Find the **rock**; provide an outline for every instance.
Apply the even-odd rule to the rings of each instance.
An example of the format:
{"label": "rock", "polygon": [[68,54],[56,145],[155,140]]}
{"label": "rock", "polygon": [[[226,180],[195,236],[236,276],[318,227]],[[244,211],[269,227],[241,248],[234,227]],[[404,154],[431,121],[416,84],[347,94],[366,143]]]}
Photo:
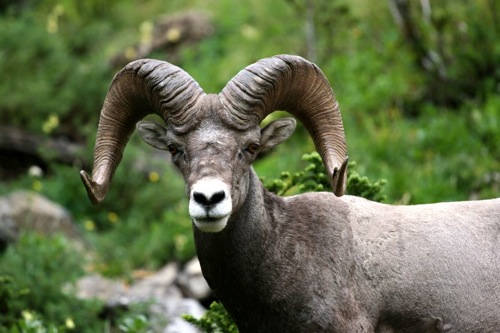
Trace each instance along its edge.
{"label": "rock", "polygon": [[106,303],[103,311],[112,315],[117,312],[115,309],[122,309],[134,304],[144,304],[148,306],[148,316],[154,332],[177,333],[200,333],[197,329],[180,317],[184,314],[190,314],[196,317],[201,317],[205,310],[197,300],[184,297],[180,289],[175,283],[179,274],[179,265],[175,263],[169,263],[157,272],[143,278],[129,286],[119,281],[112,280],[96,275],[87,276],[79,280],[76,285],[76,296],[85,299],[98,299]]}
{"label": "rock", "polygon": [[131,286],[128,295],[130,301],[134,303],[148,301],[153,299],[158,300],[164,299],[169,290],[174,286],[174,282],[177,277],[179,270],[178,263],[169,263],[157,272],[140,280]]}
{"label": "rock", "polygon": [[[0,179],[5,180],[16,178],[26,174],[34,166],[39,167],[37,173],[45,173],[50,170],[50,163],[54,161],[69,165],[78,165],[86,169],[90,164],[88,159],[82,158],[86,146],[70,141],[65,138],[50,138],[46,136],[37,135],[21,129],[10,126],[0,126],[0,167]],[[72,133],[66,133],[65,137],[70,137]]]}
{"label": "rock", "polygon": [[197,333],[200,331],[184,320],[180,315],[187,314],[191,315],[198,318],[204,315],[205,309],[196,300],[190,299],[184,299],[178,303],[178,306],[176,310],[177,314],[174,319],[170,321],[168,325],[162,333]]}
{"label": "rock", "polygon": [[76,286],[76,297],[83,299],[98,299],[102,301],[106,302],[111,299],[118,299],[122,297],[127,294],[127,287],[124,283],[119,281],[106,278],[101,276],[97,274],[92,275],[84,276],[77,281]]}
{"label": "rock", "polygon": [[18,234],[18,229],[16,223],[12,214],[10,206],[7,200],[0,198],[0,250],[3,250],[8,244],[16,241]]}
{"label": "rock", "polygon": [[35,192],[23,191],[16,191],[6,196],[0,197],[0,242],[14,242],[22,231],[35,231],[45,235],[52,235],[61,233],[70,239],[74,240],[78,245],[83,246],[83,241],[79,232],[69,212],[58,204],[49,200],[43,196]]}
{"label": "rock", "polygon": [[187,297],[192,298],[199,300],[203,300],[211,296],[211,290],[208,284],[204,278],[202,274],[201,267],[198,258],[195,257],[186,264],[183,271],[178,276],[177,282],[180,287],[182,291]]}

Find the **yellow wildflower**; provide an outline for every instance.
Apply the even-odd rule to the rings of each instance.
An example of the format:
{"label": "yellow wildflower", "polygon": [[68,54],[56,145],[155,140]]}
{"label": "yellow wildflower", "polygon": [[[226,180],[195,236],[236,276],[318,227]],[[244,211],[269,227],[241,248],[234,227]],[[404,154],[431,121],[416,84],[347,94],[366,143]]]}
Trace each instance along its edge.
{"label": "yellow wildflower", "polygon": [[67,329],[72,330],[75,328],[75,324],[72,318],[70,317],[68,317],[65,322],[65,325]]}
{"label": "yellow wildflower", "polygon": [[33,190],[37,192],[39,192],[43,189],[43,185],[41,181],[37,180],[35,180],[34,182],[33,180],[32,186]]}
{"label": "yellow wildflower", "polygon": [[140,36],[141,43],[146,44],[151,44],[153,39],[153,23],[150,21],[144,21],[140,26],[140,32],[141,38]]}
{"label": "yellow wildflower", "polygon": [[165,35],[168,42],[173,43],[175,43],[179,41],[181,37],[181,31],[178,29],[180,28],[173,27],[168,30]]}
{"label": "yellow wildflower", "polygon": [[51,114],[48,118],[42,125],[42,129],[45,133],[49,134],[50,133],[59,126],[59,119],[57,115],[53,114]]}
{"label": "yellow wildflower", "polygon": [[84,224],[84,228],[89,231],[91,231],[95,229],[95,224],[92,220],[88,219],[89,220],[85,220]]}
{"label": "yellow wildflower", "polygon": [[132,60],[136,58],[137,56],[137,52],[134,47],[129,47],[127,48],[126,49],[124,55],[127,60]]}
{"label": "yellow wildflower", "polygon": [[25,321],[29,321],[33,320],[34,316],[33,315],[30,311],[25,310],[23,311],[22,312],[22,317],[23,317]]}
{"label": "yellow wildflower", "polygon": [[153,171],[151,171],[148,176],[150,182],[155,183],[159,181],[160,180],[160,176],[157,172]]}
{"label": "yellow wildflower", "polygon": [[114,223],[116,223],[119,219],[118,215],[114,212],[109,212],[108,214],[108,218],[109,222]]}

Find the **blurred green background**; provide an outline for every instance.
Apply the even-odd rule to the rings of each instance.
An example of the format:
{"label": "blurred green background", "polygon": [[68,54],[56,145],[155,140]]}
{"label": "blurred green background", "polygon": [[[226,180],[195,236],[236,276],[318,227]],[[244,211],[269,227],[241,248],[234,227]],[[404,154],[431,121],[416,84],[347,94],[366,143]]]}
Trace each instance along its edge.
{"label": "blurred green background", "polygon": [[[172,260],[184,261],[195,255],[182,178],[171,165],[167,154],[158,155],[134,136],[129,144],[106,201],[99,207],[91,206],[78,175],[80,169],[89,169],[100,108],[113,75],[128,62],[140,57],[156,58],[174,63],[189,72],[206,92],[219,92],[238,71],[261,58],[284,53],[300,55],[318,64],[330,81],[341,106],[350,159],[357,162],[357,172],[370,178],[387,180],[384,190],[388,203],[410,204],[498,197],[500,191],[500,3],[495,0],[462,1],[394,0],[379,3],[363,0],[253,0],[245,1],[223,0],[85,0],[5,0],[0,2],[0,132],[18,131],[36,138],[37,145],[29,157],[0,146],[0,196],[21,189],[36,191],[68,208],[94,252],[91,259],[61,263],[61,267],[81,267],[107,275],[131,279],[135,269],[153,270]],[[21,310],[33,310],[55,325],[62,325],[70,312],[78,330],[83,332],[89,315],[78,315],[78,306],[46,312],[42,303],[25,304],[21,291],[33,294],[47,291],[56,309],[59,295],[48,287],[41,291],[31,287],[29,279],[18,279],[25,271],[12,263],[24,256],[62,251],[60,241],[38,239],[34,236],[24,236],[24,240],[0,253],[0,294],[14,303],[0,302],[10,313],[0,324],[7,327],[20,317]],[[315,149],[305,130],[299,127],[292,139],[254,164],[265,183],[280,176],[282,171],[294,172],[305,167],[302,155]],[[47,148],[44,142],[61,142],[77,148],[63,159],[60,150]],[[27,172],[32,165],[40,166],[42,175]],[[40,269],[48,269],[40,257]]]}

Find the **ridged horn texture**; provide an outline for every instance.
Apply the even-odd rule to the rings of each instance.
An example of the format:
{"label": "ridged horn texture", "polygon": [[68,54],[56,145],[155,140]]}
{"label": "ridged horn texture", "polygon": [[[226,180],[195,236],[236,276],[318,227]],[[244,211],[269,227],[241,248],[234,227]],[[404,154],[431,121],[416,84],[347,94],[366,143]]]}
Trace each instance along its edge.
{"label": "ridged horn texture", "polygon": [[263,59],[247,67],[238,73],[226,86],[219,95],[226,109],[226,116],[235,127],[246,128],[251,124],[260,123],[267,115],[276,110],[283,110],[287,111],[299,119],[304,125],[313,139],[316,148],[323,160],[330,178],[333,191],[337,196],[341,196],[345,193],[347,170],[346,141],[339,107],[331,87],[326,77],[316,65],[298,56],[282,55]]}
{"label": "ridged horn texture", "polygon": [[142,59],[130,63],[117,73],[112,82],[102,107],[94,151],[94,163],[91,177],[84,171],[79,172],[91,201],[95,204],[102,202],[108,190],[113,175],[121,159],[126,145],[135,128],[137,122],[149,114],[157,114],[172,123],[179,128],[189,125],[189,120],[196,111],[195,105],[200,96],[205,94],[193,78],[180,68],[166,62],[147,59]]}

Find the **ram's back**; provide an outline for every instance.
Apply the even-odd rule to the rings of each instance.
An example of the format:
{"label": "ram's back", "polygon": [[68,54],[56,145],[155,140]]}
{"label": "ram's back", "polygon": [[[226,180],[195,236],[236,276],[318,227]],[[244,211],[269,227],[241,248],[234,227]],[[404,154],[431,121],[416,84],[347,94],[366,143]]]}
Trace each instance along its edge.
{"label": "ram's back", "polygon": [[380,326],[388,326],[387,333],[403,328],[407,332],[500,332],[500,199],[407,206],[391,206],[370,202],[359,198],[346,196],[342,200],[350,205],[349,219],[353,228],[357,259],[367,290],[375,290],[378,300],[371,311],[379,316]]}

